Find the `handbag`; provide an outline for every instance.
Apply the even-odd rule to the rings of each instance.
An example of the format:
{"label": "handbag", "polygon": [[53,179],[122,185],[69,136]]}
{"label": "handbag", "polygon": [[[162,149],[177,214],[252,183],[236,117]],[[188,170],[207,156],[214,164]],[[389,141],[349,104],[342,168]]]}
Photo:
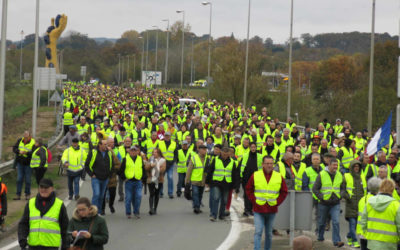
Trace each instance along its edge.
{"label": "handbag", "polygon": [[[85,250],[86,248],[86,244],[87,246],[88,239],[86,239],[82,247],[78,246],[72,246],[67,249],[69,250]],[[93,218],[89,227],[89,228],[88,232],[91,233],[92,227],[94,223],[94,218]]]}

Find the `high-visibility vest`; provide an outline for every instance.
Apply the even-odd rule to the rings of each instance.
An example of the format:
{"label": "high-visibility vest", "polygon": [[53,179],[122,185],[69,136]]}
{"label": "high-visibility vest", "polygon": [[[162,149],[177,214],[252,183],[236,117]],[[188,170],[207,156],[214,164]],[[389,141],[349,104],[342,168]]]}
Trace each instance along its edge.
{"label": "high-visibility vest", "polygon": [[64,151],[62,157],[62,162],[64,163],[68,162],[68,170],[73,172],[77,172],[83,169],[85,164],[86,156],[87,156],[85,151],[81,148],[78,150],[76,150],[71,146]]}
{"label": "high-visibility vest", "polygon": [[203,129],[203,135],[202,133],[203,138],[199,138],[199,132],[197,128],[193,130],[194,134],[194,140],[197,141],[198,139],[202,139],[204,141],[206,140],[207,134],[207,130],[205,129]]}
{"label": "high-visibility vest", "polygon": [[167,147],[165,141],[159,141],[158,146],[162,153],[164,157],[167,161],[172,161],[174,158],[174,152],[176,148],[176,143],[174,141],[170,141],[170,144],[167,149]]}
{"label": "high-visibility vest", "polygon": [[290,129],[291,133],[293,129],[293,128],[297,125],[293,122],[291,125],[288,123],[287,122],[285,127]]}
{"label": "high-visibility vest", "polygon": [[286,147],[289,146],[293,146],[295,141],[294,140],[293,138],[289,136],[289,137],[286,141],[286,138],[285,140],[283,134],[281,138],[282,144],[286,145],[285,146],[285,151],[286,149]]}
{"label": "high-visibility vest", "polygon": [[[313,187],[317,178],[319,174],[312,166],[308,167],[307,167],[305,171],[306,174],[309,179],[308,189],[312,192]],[[318,200],[317,196],[313,193],[313,196],[315,200]]]}
{"label": "high-visibility vest", "polygon": [[[97,156],[97,149],[93,149],[92,151],[92,155],[91,160],[89,164],[89,168],[92,172],[93,171],[93,167],[95,160]],[[112,168],[112,154],[109,150],[108,153],[109,158],[110,172]]]}
{"label": "high-visibility vest", "polygon": [[341,159],[343,167],[345,167],[347,169],[349,168],[350,164],[351,161],[354,160],[354,154],[352,150],[347,148],[343,146],[341,149],[343,153],[342,159]]}
{"label": "high-visibility vest", "polygon": [[86,123],[86,124],[82,126],[81,124],[77,124],[76,127],[77,127],[77,131],[80,135],[86,132],[87,134],[89,131],[89,126],[90,128],[89,124]]}
{"label": "high-visibility vest", "polygon": [[118,152],[120,153],[121,159],[125,158],[125,157],[127,154],[126,149],[124,145],[122,145],[118,147]]}
{"label": "high-visibility vest", "polygon": [[282,182],[282,178],[281,174],[275,171],[272,171],[272,174],[270,179],[268,183],[266,179],[263,170],[260,170],[254,173],[254,185],[255,187],[254,194],[256,198],[256,203],[261,206],[267,203],[268,203],[269,206],[276,206],[277,204],[277,199],[279,196],[280,191]]}
{"label": "high-visibility vest", "polygon": [[366,144],[366,140],[364,138],[360,138],[356,137],[354,139],[355,143],[355,147],[357,152],[361,150],[364,150]]}
{"label": "high-visibility vest", "polygon": [[223,145],[223,142],[224,138],[222,134],[220,138],[219,138],[214,135],[212,135],[214,142],[215,146],[217,144]]}
{"label": "high-visibility vest", "polygon": [[61,247],[61,231],[59,223],[59,217],[61,209],[63,203],[61,199],[55,198],[54,204],[52,206],[47,212],[47,213],[41,216],[41,212],[37,209],[35,205],[36,201],[36,197],[29,200],[29,226],[28,245],[30,246]]}
{"label": "high-visibility vest", "polygon": [[84,142],[80,141],[79,143],[79,147],[83,149],[86,153],[87,154],[88,154],[90,147],[89,142]]}
{"label": "high-visibility vest", "polygon": [[92,132],[91,135],[91,141],[93,146],[97,146],[99,141],[99,137],[98,139],[97,134],[96,132]]}
{"label": "high-visibility vest", "polygon": [[265,141],[266,141],[267,134],[264,134],[262,138],[259,133],[258,135],[257,133],[257,142],[256,140],[257,151],[259,151],[262,147],[263,146]]}
{"label": "high-visibility vest", "polygon": [[191,175],[191,181],[202,181],[203,177],[204,170],[206,162],[206,157],[204,160],[204,164],[201,160],[200,156],[196,153],[192,152],[191,156],[191,160],[193,165],[193,169]]}
{"label": "high-visibility vest", "polygon": [[183,140],[185,140],[186,136],[190,135],[190,132],[189,131],[181,132],[183,131],[178,131],[177,134],[177,139],[179,144],[182,145]]}
{"label": "high-visibility vest", "polygon": [[302,178],[304,173],[306,169],[307,168],[305,163],[301,162],[300,165],[299,169],[297,172],[296,169],[293,165],[291,166],[295,179],[295,190],[297,191],[301,191],[302,189]]}
{"label": "high-visibility vest", "polygon": [[72,125],[73,125],[73,114],[70,112],[65,112],[63,116],[63,124],[67,126]]}
{"label": "high-visibility vest", "polygon": [[[378,166],[374,164],[368,164],[365,169],[364,174],[364,176],[366,176],[368,172],[369,168],[371,168],[374,176],[378,176],[378,172],[379,166]],[[392,167],[391,169],[390,165],[386,164],[387,170],[387,179],[388,179],[392,178],[390,177],[392,172]]]}
{"label": "high-visibility vest", "polygon": [[281,161],[279,163],[278,161],[279,172],[282,176],[284,179],[286,176],[286,168],[285,164]]}
{"label": "high-visibility vest", "polygon": [[148,141],[146,143],[147,153],[147,157],[149,160],[152,155],[152,153],[157,146],[158,146],[159,142],[159,140],[157,140],[153,143],[152,139],[150,138],[146,140]]}
{"label": "high-visibility vest", "polygon": [[[24,138],[22,138],[19,144],[18,149],[20,151],[31,152],[33,147],[35,144],[35,140],[32,138],[31,138],[29,143],[28,144],[24,144]],[[28,157],[28,154],[24,154],[21,156],[25,157]]]}
{"label": "high-visibility vest", "polygon": [[191,156],[192,150],[189,150],[189,148],[186,152],[186,156],[185,154],[183,150],[184,149],[180,149],[179,151],[178,149],[178,155],[177,172],[180,173],[186,173],[187,171],[187,162],[190,156]]}
{"label": "high-visibility vest", "polygon": [[394,200],[388,205],[384,211],[376,211],[371,205],[370,203],[373,198],[372,196],[368,201],[366,208],[368,218],[367,219],[367,229],[365,233],[365,238],[369,240],[381,241],[385,242],[394,243],[398,243],[400,239],[399,234],[398,236],[397,226],[395,222],[398,209],[399,209],[400,205],[398,201]]}
{"label": "high-visibility vest", "polygon": [[356,232],[358,235],[362,235],[365,237],[364,233],[361,226],[361,216],[364,210],[365,206],[367,203],[369,198],[375,196],[369,193],[368,194],[363,196],[358,203],[358,215],[357,219]]}
{"label": "high-visibility vest", "polygon": [[229,164],[225,167],[222,161],[218,156],[215,160],[215,169],[213,173],[213,181],[223,181],[225,178],[225,180],[227,183],[231,183],[232,181],[232,171],[234,167],[234,161],[232,160],[230,160]]}
{"label": "high-visibility vest", "polygon": [[[241,165],[240,174],[241,179],[243,177],[243,173],[247,164],[249,156],[249,153],[246,153],[243,157]],[[262,169],[262,162],[263,156],[259,153],[257,153],[257,166],[258,170]]]}
{"label": "high-visibility vest", "polygon": [[329,200],[333,192],[339,198],[341,198],[340,191],[340,187],[342,183],[343,179],[343,178],[342,174],[338,171],[336,171],[335,176],[333,183],[332,182],[330,175],[326,170],[322,170],[320,173],[321,179],[321,187],[320,191],[323,195],[323,200]]}
{"label": "high-visibility vest", "polygon": [[32,157],[30,163],[30,167],[32,168],[36,168],[40,166],[40,156],[37,155],[38,151],[42,148],[45,150],[46,154],[46,159],[44,167],[47,168],[48,166],[48,160],[47,162],[48,157],[48,153],[47,149],[43,146],[42,146],[38,148],[33,152]]}
{"label": "high-visibility vest", "polygon": [[338,134],[342,132],[343,128],[343,125],[334,125],[333,127],[335,135],[337,136]]}
{"label": "high-visibility vest", "polygon": [[397,191],[398,190],[394,189],[392,195],[392,196],[395,200],[400,201],[400,196]]}
{"label": "high-visibility vest", "polygon": [[272,150],[270,154],[268,154],[268,150],[267,152],[266,147],[263,147],[262,151],[262,155],[264,156],[268,155],[272,157],[273,158],[275,163],[278,162],[279,159],[277,159],[277,155],[279,151],[279,148],[278,147],[274,145],[274,149]]}
{"label": "high-visibility vest", "polygon": [[[349,195],[350,199],[352,197],[354,193],[353,194],[354,186],[354,180],[353,176],[349,173],[345,173],[344,175],[346,182],[346,190]],[[367,184],[365,179],[363,175],[360,175],[360,176],[362,183],[364,194],[365,196],[367,192]]]}
{"label": "high-visibility vest", "polygon": [[[3,193],[7,193],[8,189],[7,191],[7,186],[3,183],[2,182],[0,186],[0,215],[2,212],[2,208],[1,203],[2,205],[1,201],[1,197]],[[1,182],[1,178],[0,177],[0,182]]]}
{"label": "high-visibility vest", "polygon": [[131,123],[129,124],[125,121],[123,124],[123,126],[126,130],[127,134],[131,134],[132,132],[132,130],[134,130],[136,126],[135,127],[135,123],[131,121]]}
{"label": "high-visibility vest", "polygon": [[246,153],[250,152],[250,148],[249,147],[245,149],[242,145],[238,145],[240,146],[237,146],[235,150],[235,154],[237,158],[238,161],[240,161]]}
{"label": "high-visibility vest", "polygon": [[127,154],[125,158],[126,160],[126,166],[124,174],[125,174],[126,179],[132,179],[134,178],[140,181],[143,175],[143,171],[142,164],[143,164],[142,157],[138,155],[137,157],[136,155],[136,159],[135,163],[129,154]]}

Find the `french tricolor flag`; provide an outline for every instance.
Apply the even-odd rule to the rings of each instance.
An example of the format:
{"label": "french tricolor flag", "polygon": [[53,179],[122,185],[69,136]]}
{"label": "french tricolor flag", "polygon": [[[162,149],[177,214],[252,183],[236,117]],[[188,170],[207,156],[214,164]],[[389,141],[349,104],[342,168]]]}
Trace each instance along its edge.
{"label": "french tricolor flag", "polygon": [[377,152],[383,147],[389,144],[390,140],[391,128],[392,116],[392,112],[391,112],[388,118],[381,128],[377,131],[373,137],[368,145],[367,150],[367,155],[370,156],[374,155]]}

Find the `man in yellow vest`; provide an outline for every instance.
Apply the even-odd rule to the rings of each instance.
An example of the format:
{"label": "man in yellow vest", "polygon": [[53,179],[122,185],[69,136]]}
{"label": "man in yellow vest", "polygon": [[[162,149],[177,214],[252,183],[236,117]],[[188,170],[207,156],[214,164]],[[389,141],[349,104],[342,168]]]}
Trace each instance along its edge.
{"label": "man in yellow vest", "polygon": [[21,249],[25,249],[29,246],[29,249],[44,249],[55,250],[61,248],[62,250],[66,250],[69,246],[67,234],[68,222],[69,222],[66,208],[63,203],[63,201],[57,198],[54,191],[53,182],[49,179],[43,178],[39,184],[39,193],[26,204],[22,217],[18,225],[18,242]]}
{"label": "man in yellow vest", "polygon": [[[209,172],[207,174],[206,184],[207,184],[211,187],[210,194],[211,198],[210,199],[210,221],[216,221],[218,215],[219,220],[224,220],[225,216],[225,207],[227,202],[229,191],[231,186],[235,189],[239,188],[240,182],[240,169],[235,167],[235,163],[231,157],[230,159],[229,151],[229,147],[223,147],[221,151],[221,156],[215,157],[209,168]],[[256,150],[256,146],[254,143],[253,145]]]}
{"label": "man in yellow vest", "polygon": [[[166,161],[166,171],[168,183],[168,195],[170,199],[174,199],[173,192],[173,179],[174,167],[175,163],[177,160],[178,151],[176,142],[171,140],[171,134],[168,130],[164,135],[164,140],[160,141],[159,140],[158,146],[162,153]],[[160,191],[160,195],[162,198],[163,194],[163,188],[161,188]]]}
{"label": "man in yellow vest", "polygon": [[394,181],[385,178],[380,185],[379,192],[376,196],[370,197],[361,215],[361,219],[360,223],[363,234],[368,241],[367,243],[367,247],[372,250],[377,249],[396,250],[399,242],[400,224],[400,203],[393,198],[392,196],[395,186]]}
{"label": "man in yellow vest", "polygon": [[356,230],[358,211],[358,204],[361,198],[367,194],[367,184],[365,178],[361,173],[361,163],[357,160],[353,160],[350,164],[350,172],[344,174],[346,182],[346,191],[348,191],[344,193],[344,199],[346,200],[346,204],[345,217],[349,224],[349,232],[347,235],[348,245],[356,248],[360,248],[356,235]]}
{"label": "man in yellow vest", "polygon": [[190,157],[192,152],[192,150],[188,148],[188,143],[185,139],[182,143],[182,149],[178,149],[177,168],[178,178],[177,189],[176,193],[178,197],[180,197],[182,193],[182,189],[183,189],[185,185],[184,181],[185,181],[188,163],[190,161]]}
{"label": "man in yellow vest", "polygon": [[16,155],[15,162],[16,160],[17,176],[17,188],[16,197],[14,197],[14,200],[20,200],[21,198],[22,186],[25,181],[25,197],[28,201],[30,197],[31,187],[31,180],[32,170],[30,166],[30,162],[32,157],[32,150],[35,144],[35,140],[31,136],[30,131],[25,131],[22,138],[19,139],[13,147],[13,151]]}
{"label": "man in yellow vest", "polygon": [[39,185],[40,180],[42,179],[47,169],[48,165],[48,154],[47,149],[44,144],[43,145],[42,139],[38,139],[35,143],[35,145],[32,151],[33,151],[32,157],[30,162],[30,166],[35,172],[35,176],[37,184]]}
{"label": "man in yellow vest", "polygon": [[63,116],[64,133],[65,136],[69,130],[69,126],[74,124],[73,115],[70,109],[67,109]]}
{"label": "man in yellow vest", "polygon": [[351,145],[353,141],[350,139],[345,139],[345,143],[343,147],[341,147],[338,153],[338,157],[341,162],[342,166],[341,164],[340,169],[341,173],[348,173],[349,171],[350,162],[355,158],[354,153],[351,147]]}
{"label": "man in yellow vest", "polygon": [[318,208],[319,219],[318,220],[318,241],[324,241],[324,234],[325,230],[326,220],[329,214],[331,215],[332,225],[332,239],[334,246],[341,247],[345,244],[341,241],[340,234],[340,226],[339,222],[340,210],[340,201],[346,191],[346,183],[345,179],[341,173],[337,171],[338,167],[338,160],[334,158],[331,158],[327,170],[322,170],[319,174],[313,186],[312,191],[319,201]]}
{"label": "man in yellow vest", "polygon": [[140,149],[137,145],[133,145],[130,149],[121,164],[121,167],[119,172],[121,177],[125,180],[125,203],[126,215],[128,219],[131,219],[131,210],[133,204],[134,211],[133,211],[135,218],[140,219],[140,209],[142,194],[142,190],[143,186],[142,181],[146,180],[145,163],[140,153]]}
{"label": "man in yellow vest", "polygon": [[68,184],[69,196],[69,200],[72,200],[74,194],[76,200],[80,199],[79,190],[79,182],[81,175],[82,177],[82,172],[84,168],[84,164],[86,160],[87,154],[79,145],[79,141],[76,137],[72,141],[72,145],[63,152],[61,160],[65,168],[67,168]]}
{"label": "man in yellow vest", "polygon": [[254,220],[255,229],[254,238],[254,249],[261,249],[261,240],[263,231],[265,228],[265,242],[264,249],[269,250],[271,249],[272,237],[272,229],[276,213],[278,212],[278,207],[286,198],[288,191],[286,184],[282,177],[278,172],[274,171],[274,159],[270,156],[263,156],[262,169],[254,173],[249,180],[246,186],[246,190],[245,191],[250,200],[253,204]]}
{"label": "man in yellow vest", "polygon": [[200,207],[202,203],[202,200],[207,172],[205,170],[209,163],[209,157],[206,156],[207,148],[205,145],[199,145],[197,153],[192,153],[189,163],[185,180],[185,194],[189,190],[191,185],[192,191],[192,196],[194,213],[197,214],[201,213]]}

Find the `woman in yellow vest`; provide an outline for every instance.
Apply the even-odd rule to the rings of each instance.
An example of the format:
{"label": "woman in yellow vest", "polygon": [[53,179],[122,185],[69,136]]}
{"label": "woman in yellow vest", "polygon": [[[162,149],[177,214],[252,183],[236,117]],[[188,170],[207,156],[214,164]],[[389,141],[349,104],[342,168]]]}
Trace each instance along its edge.
{"label": "woman in yellow vest", "polygon": [[376,196],[369,198],[361,216],[361,225],[362,231],[368,241],[367,245],[368,249],[375,250],[396,250],[399,241],[400,225],[400,203],[393,198],[392,195],[395,185],[393,181],[385,178],[380,185],[379,192]]}
{"label": "woman in yellow vest", "polygon": [[33,149],[32,158],[30,163],[30,167],[35,170],[35,176],[37,184],[39,185],[40,180],[42,179],[47,169],[48,165],[48,154],[47,149],[43,144],[42,139],[38,139],[35,143],[35,145]]}

